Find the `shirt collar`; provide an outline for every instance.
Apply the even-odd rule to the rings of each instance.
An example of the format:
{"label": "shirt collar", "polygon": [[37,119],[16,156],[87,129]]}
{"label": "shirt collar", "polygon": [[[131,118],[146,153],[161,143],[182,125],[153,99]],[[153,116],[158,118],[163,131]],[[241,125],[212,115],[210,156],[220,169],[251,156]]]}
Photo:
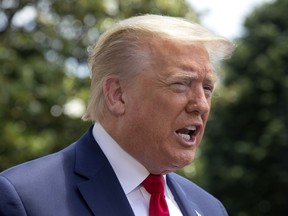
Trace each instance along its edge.
{"label": "shirt collar", "polygon": [[99,123],[95,123],[93,127],[92,133],[94,138],[99,145],[102,150],[110,163],[124,191],[126,195],[128,194],[141,184],[144,180],[149,174],[148,170],[140,163],[134,158],[121,148],[119,144],[113,139]]}

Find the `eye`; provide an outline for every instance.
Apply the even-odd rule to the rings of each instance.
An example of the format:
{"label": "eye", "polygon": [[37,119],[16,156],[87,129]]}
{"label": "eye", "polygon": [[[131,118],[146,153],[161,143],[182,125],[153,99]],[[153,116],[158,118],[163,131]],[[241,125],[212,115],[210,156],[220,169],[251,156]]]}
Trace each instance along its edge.
{"label": "eye", "polygon": [[188,88],[189,90],[190,82],[181,81],[177,82],[179,81],[172,83],[171,86],[172,89],[177,92],[183,92],[187,90]]}
{"label": "eye", "polygon": [[210,85],[204,85],[203,88],[206,95],[210,97],[212,95],[214,88],[214,86]]}

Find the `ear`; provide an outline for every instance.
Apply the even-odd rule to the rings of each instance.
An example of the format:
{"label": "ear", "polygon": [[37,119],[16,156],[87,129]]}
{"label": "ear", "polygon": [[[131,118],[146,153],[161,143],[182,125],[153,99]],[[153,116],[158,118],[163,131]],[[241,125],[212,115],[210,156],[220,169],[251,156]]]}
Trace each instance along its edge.
{"label": "ear", "polygon": [[106,105],[109,111],[114,115],[118,116],[124,114],[125,110],[125,104],[122,98],[123,94],[123,90],[121,86],[121,80],[116,76],[109,76],[104,80],[103,91],[106,104]]}

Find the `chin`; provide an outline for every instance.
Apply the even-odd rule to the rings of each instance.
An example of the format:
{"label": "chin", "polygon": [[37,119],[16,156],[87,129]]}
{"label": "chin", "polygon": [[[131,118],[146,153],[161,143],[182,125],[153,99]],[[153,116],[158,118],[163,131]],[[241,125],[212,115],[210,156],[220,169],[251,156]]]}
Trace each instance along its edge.
{"label": "chin", "polygon": [[175,171],[184,167],[192,163],[194,159],[195,155],[193,152],[193,155],[191,155],[183,157],[183,156],[179,158],[177,158],[177,161],[176,159],[173,165],[174,169],[173,171]]}

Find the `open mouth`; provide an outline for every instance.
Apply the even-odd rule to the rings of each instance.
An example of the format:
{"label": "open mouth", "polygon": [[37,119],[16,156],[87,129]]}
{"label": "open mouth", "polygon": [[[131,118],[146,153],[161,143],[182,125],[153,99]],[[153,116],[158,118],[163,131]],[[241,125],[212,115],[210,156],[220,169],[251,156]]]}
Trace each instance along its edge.
{"label": "open mouth", "polygon": [[186,141],[194,141],[198,130],[196,126],[187,126],[189,127],[182,128],[177,130],[176,132],[180,137]]}

